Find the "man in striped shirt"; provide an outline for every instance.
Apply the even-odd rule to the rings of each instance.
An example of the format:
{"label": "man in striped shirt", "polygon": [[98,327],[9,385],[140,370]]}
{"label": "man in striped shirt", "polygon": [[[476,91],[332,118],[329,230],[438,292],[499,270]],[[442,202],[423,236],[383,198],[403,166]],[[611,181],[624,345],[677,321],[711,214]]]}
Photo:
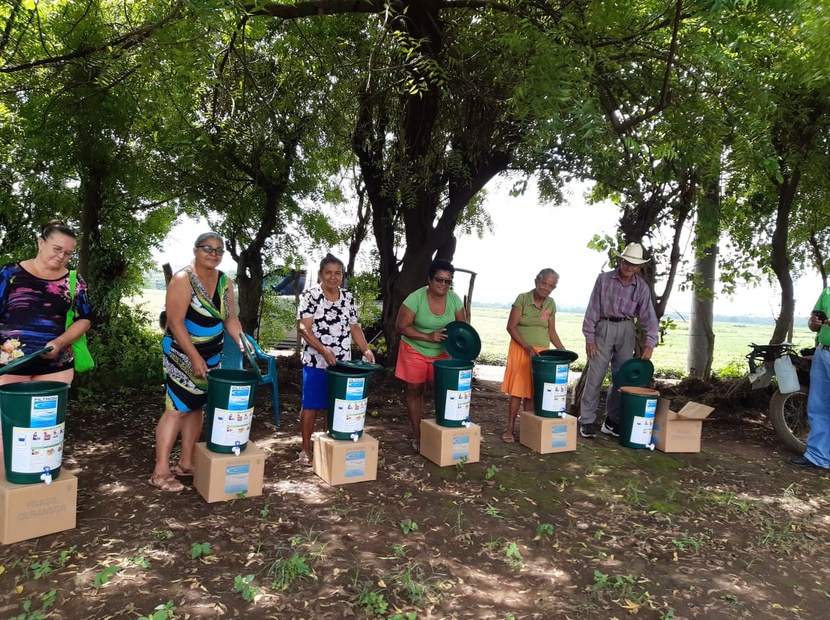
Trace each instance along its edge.
{"label": "man in striped shirt", "polygon": [[635,318],[646,336],[645,344],[641,357],[645,360],[650,359],[658,337],[658,323],[652,301],[650,288],[638,272],[651,258],[644,258],[643,246],[631,242],[621,253],[615,252],[619,260],[617,269],[600,274],[595,283],[585,316],[582,330],[586,340],[586,352],[589,362],[580,411],[579,426],[581,437],[591,438],[596,436],[596,423],[602,383],[610,363],[612,374],[612,383],[608,391],[606,406],[606,417],[601,429],[603,433],[619,437],[619,395],[616,386],[616,374],[623,363],[632,358],[635,346]]}

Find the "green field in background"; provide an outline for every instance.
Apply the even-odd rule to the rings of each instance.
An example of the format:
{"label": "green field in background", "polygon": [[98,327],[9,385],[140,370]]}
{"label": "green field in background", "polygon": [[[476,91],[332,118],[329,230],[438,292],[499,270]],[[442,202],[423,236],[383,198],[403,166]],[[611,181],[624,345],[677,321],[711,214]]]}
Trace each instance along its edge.
{"label": "green field in background", "polygon": [[[713,367],[715,373],[745,374],[747,370],[745,356],[749,351],[748,345],[753,342],[760,344],[768,342],[773,330],[773,326],[720,322],[715,321],[715,349]],[[473,306],[472,323],[482,339],[482,350],[479,363],[498,365],[505,365],[509,341],[506,326],[509,309],[480,308]],[[688,343],[688,322],[676,321],[676,329],[668,331],[663,343],[656,349],[652,360],[659,375],[680,377],[685,374]],[[579,368],[585,363],[584,341],[581,329],[583,314],[559,312],[556,316],[557,330],[564,345],[580,356],[573,368]],[[142,291],[141,302],[152,318],[156,318],[164,303],[165,291],[148,289]],[[803,325],[795,329],[793,341],[799,348],[813,346],[813,334]],[[267,348],[270,343],[261,343]]]}
{"label": "green field in background", "polygon": [[[736,323],[714,322],[715,346],[713,370],[716,374],[726,372],[745,374],[747,370],[745,356],[749,351],[749,343],[763,344],[769,342],[773,329],[772,325],[751,325]],[[506,326],[509,310],[503,309],[477,308],[473,306],[472,323],[482,339],[482,351],[479,359],[482,363],[503,365],[506,359],[509,342]],[[652,360],[658,374],[674,376],[685,375],[688,344],[688,323],[676,321],[676,329],[668,331],[662,344],[656,348]],[[577,368],[585,363],[584,338],[581,331],[583,314],[558,312],[556,316],[557,331],[566,348],[579,354],[579,359],[573,368]],[[799,348],[812,346],[814,341],[812,333],[804,325],[795,329],[793,341]]]}

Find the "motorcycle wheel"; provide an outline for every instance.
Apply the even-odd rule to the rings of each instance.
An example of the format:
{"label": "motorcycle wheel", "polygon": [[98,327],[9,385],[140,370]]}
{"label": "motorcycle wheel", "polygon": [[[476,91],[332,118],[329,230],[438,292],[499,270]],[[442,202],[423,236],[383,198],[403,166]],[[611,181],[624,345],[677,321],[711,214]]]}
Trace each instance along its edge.
{"label": "motorcycle wheel", "polygon": [[788,449],[800,455],[806,451],[806,440],[810,429],[807,417],[807,408],[808,388],[802,384],[798,391],[786,394],[776,391],[772,397],[769,409],[769,416],[772,424],[778,436]]}

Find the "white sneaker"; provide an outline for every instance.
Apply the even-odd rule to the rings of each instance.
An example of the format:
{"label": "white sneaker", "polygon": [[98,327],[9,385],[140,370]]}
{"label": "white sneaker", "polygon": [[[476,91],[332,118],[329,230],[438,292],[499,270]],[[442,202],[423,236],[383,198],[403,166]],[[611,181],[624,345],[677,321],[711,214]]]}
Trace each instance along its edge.
{"label": "white sneaker", "polygon": [[601,432],[605,434],[610,436],[619,437],[618,425],[612,421],[606,420],[603,424],[601,428]]}

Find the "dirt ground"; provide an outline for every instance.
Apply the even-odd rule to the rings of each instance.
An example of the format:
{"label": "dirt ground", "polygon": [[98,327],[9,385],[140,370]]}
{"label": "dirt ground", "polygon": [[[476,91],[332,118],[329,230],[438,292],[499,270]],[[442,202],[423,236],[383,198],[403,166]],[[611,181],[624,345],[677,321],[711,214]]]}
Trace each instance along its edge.
{"label": "dirt ground", "polygon": [[163,493],[147,484],[153,458],[154,426],[164,402],[159,388],[138,396],[113,394],[103,403],[71,397],[64,466],[79,477],[77,528],[0,548],[0,617],[5,618],[265,618],[288,619],[392,618],[396,620],[578,618],[819,618],[830,604],[830,475],[791,468],[768,423],[733,388],[695,383],[664,390],[680,404],[685,398],[714,402],[717,409],[705,426],[701,454],[669,454],[624,448],[610,438],[579,439],[576,452],[542,455],[500,440],[508,402],[495,383],[475,380],[471,417],[482,429],[481,462],[439,468],[410,450],[400,382],[381,375],[372,387],[366,430],[381,441],[377,481],[332,487],[295,462],[298,448],[299,368],[289,363],[280,370],[281,427],[275,428],[267,389],[259,393],[252,437],[267,453],[264,495],[208,505],[189,483],[181,494]]}

